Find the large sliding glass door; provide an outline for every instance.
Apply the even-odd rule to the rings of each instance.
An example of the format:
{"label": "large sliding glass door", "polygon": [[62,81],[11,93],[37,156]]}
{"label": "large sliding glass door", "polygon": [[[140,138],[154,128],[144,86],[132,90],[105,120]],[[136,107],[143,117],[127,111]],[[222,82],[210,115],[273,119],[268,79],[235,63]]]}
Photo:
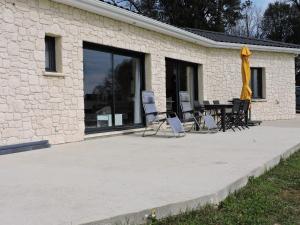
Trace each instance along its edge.
{"label": "large sliding glass door", "polygon": [[94,132],[119,129],[131,128],[142,125],[141,106],[141,99],[140,95],[143,84],[142,69],[143,55],[122,50],[114,49],[88,43],[84,43],[83,57],[84,69],[85,122],[86,132]]}
{"label": "large sliding glass door", "polygon": [[166,59],[166,90],[167,106],[167,110],[174,111],[181,117],[180,103],[179,105],[179,91],[187,91],[190,95],[191,100],[192,104],[195,100],[198,100],[198,87],[197,64],[190,63],[182,61],[171,59]]}

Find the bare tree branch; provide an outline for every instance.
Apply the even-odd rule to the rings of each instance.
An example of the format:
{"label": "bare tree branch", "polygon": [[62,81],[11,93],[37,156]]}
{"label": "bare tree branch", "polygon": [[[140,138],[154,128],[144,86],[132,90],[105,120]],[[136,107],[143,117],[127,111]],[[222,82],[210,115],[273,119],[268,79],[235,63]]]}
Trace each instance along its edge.
{"label": "bare tree branch", "polygon": [[290,0],[290,2],[294,3],[300,12],[300,0]]}

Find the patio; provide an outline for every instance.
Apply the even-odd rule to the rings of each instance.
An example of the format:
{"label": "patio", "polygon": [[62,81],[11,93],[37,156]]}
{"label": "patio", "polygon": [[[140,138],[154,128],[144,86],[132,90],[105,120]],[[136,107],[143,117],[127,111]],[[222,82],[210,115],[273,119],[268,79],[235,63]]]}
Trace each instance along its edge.
{"label": "patio", "polygon": [[[143,216],[153,208],[157,208],[158,216],[163,216],[208,202],[216,202],[224,198],[229,192],[244,185],[249,175],[260,175],[266,167],[272,166],[277,163],[281,155],[287,155],[300,148],[300,117],[294,120],[286,121],[265,122],[262,126],[236,132],[220,132],[216,134],[189,134],[183,138],[167,138],[153,137],[141,138],[139,134],[98,139],[75,143],[54,146],[48,150],[34,151],[0,156],[0,203],[1,207],[0,216],[1,224],[28,225],[75,225],[98,221],[91,224],[113,224],[118,221],[125,221],[126,217],[141,223]],[[107,219],[118,216],[117,218]]]}

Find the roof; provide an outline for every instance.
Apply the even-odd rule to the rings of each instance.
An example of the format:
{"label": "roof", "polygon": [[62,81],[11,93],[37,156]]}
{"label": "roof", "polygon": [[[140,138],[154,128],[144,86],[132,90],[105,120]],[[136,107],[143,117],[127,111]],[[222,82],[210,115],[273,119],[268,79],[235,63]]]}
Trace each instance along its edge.
{"label": "roof", "polygon": [[300,45],[275,41],[264,39],[251,38],[243,36],[225,34],[225,33],[210,31],[205,30],[188,28],[183,28],[186,30],[193,33],[206,38],[219,42],[236,43],[254,45],[271,46],[275,47],[294,48],[300,48]]}
{"label": "roof", "polygon": [[246,45],[253,50],[261,51],[278,52],[296,54],[300,54],[300,46],[298,45],[284,43],[258,39],[229,35],[222,33],[201,30],[184,28],[179,28],[145,16],[127,9],[107,2],[103,0],[51,0],[53,1],[81,9],[120,21],[139,27],[177,38],[189,42],[210,48],[239,49],[245,45]]}
{"label": "roof", "polygon": [[[199,29],[189,28],[181,28],[183,29],[190,32],[209,39],[219,42],[235,43],[246,44],[254,45],[271,46],[277,47],[292,48],[299,48],[300,50],[300,45],[282,42],[265,39],[252,38],[244,36],[226,34],[226,33],[211,31]],[[131,12],[134,13],[143,15],[139,13],[131,10],[125,7],[103,0],[98,0],[100,1]]]}

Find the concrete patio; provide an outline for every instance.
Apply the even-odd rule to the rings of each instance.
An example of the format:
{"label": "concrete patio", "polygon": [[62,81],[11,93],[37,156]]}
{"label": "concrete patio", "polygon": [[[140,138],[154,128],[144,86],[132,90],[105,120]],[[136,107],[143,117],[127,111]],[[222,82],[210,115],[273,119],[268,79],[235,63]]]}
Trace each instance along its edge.
{"label": "concrete patio", "polygon": [[285,157],[300,148],[300,117],[296,119],[291,121],[266,122],[261,126],[238,132],[230,132],[214,134],[189,134],[184,138],[167,138],[153,137],[141,138],[138,134],[133,135],[96,139],[83,142],[54,146],[49,149],[0,156],[0,223],[6,225],[75,225],[88,223],[95,224],[113,224],[118,221],[125,221],[125,217],[131,221],[142,222],[144,215],[155,207],[159,217],[197,206],[209,202],[215,203],[221,200],[230,192],[246,184],[248,176],[262,174],[266,168],[276,165],[281,156]]}

